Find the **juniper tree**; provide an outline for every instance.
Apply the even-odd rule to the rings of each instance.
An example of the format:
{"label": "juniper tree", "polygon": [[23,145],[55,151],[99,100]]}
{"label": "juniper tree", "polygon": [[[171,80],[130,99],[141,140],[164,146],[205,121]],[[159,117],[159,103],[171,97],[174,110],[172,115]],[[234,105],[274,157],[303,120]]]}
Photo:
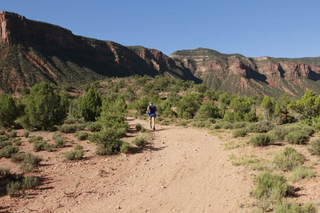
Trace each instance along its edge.
{"label": "juniper tree", "polygon": [[14,100],[11,96],[4,94],[0,94],[0,126],[7,127],[8,127],[11,125],[13,125],[14,121],[17,117],[18,115],[17,108],[15,104]]}
{"label": "juniper tree", "polygon": [[81,107],[82,116],[84,117],[85,121],[96,121],[96,118],[100,115],[102,103],[102,100],[97,90],[94,86],[91,86],[87,93],[82,99],[81,103]]}
{"label": "juniper tree", "polygon": [[28,126],[38,129],[45,130],[51,130],[55,124],[56,125],[61,124],[66,117],[66,108],[65,103],[63,104],[61,103],[61,99],[60,95],[56,92],[54,87],[47,83],[43,82],[38,84],[37,84],[30,89],[30,94],[27,98],[26,102],[25,113],[26,118],[24,120],[28,122]]}

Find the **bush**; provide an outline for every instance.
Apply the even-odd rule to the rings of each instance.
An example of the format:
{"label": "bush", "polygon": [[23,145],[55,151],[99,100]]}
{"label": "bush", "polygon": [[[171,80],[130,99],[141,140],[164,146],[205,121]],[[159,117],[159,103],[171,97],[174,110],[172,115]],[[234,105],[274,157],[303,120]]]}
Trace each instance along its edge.
{"label": "bush", "polygon": [[23,162],[20,168],[25,172],[31,172],[41,164],[39,163],[43,160],[41,158],[30,153],[26,153],[28,154],[25,154]]}
{"label": "bush", "polygon": [[7,194],[11,197],[16,195],[19,194],[19,191],[21,187],[21,183],[17,181],[13,181],[9,182],[6,186]]}
{"label": "bush", "polygon": [[133,144],[134,144],[139,147],[144,146],[147,142],[147,138],[143,136],[139,136],[137,137],[136,137],[132,140]]}
{"label": "bush", "polygon": [[55,147],[63,148],[65,146],[66,142],[63,138],[64,137],[58,136],[54,138],[55,142]]}
{"label": "bush", "polygon": [[12,143],[16,146],[20,146],[22,143],[21,139],[19,138],[17,138],[13,140]]}
{"label": "bush", "polygon": [[251,191],[251,195],[258,199],[264,200],[279,201],[288,194],[293,192],[293,188],[287,184],[287,180],[286,179],[283,175],[277,174],[273,174],[266,172],[265,172],[258,175],[254,178],[254,183],[256,187]]}
{"label": "bush", "polygon": [[126,142],[122,141],[122,143],[120,147],[120,152],[123,153],[127,153],[130,149],[130,144]]}
{"label": "bush", "polygon": [[257,133],[264,133],[268,132],[274,128],[275,126],[274,124],[268,121],[261,121],[263,122],[259,122],[251,123],[246,127],[248,132]]}
{"label": "bush", "polygon": [[35,141],[33,144],[33,150],[37,152],[43,150],[51,151],[53,147],[53,145],[49,144],[45,141],[41,140],[37,140],[39,141]]}
{"label": "bush", "polygon": [[320,138],[317,138],[313,140],[309,143],[308,147],[308,151],[311,153],[309,154],[316,155],[320,155]]}
{"label": "bush", "polygon": [[63,125],[58,127],[58,130],[64,133],[75,133],[77,131],[84,130],[86,128],[86,124],[63,124]]}
{"label": "bush", "polygon": [[22,188],[26,190],[35,188],[38,184],[39,182],[37,177],[31,176],[28,176],[24,177],[22,184]]}
{"label": "bush", "polygon": [[304,161],[304,156],[292,147],[285,147],[284,150],[280,151],[280,152],[275,154],[273,161],[273,163],[277,169],[284,170],[291,170],[296,167],[299,166],[303,165]]}
{"label": "bush", "polygon": [[6,158],[10,158],[12,154],[17,153],[19,150],[19,148],[14,146],[8,145],[10,146],[6,146],[0,150],[0,158],[4,157]]}
{"label": "bush", "polygon": [[17,132],[18,131],[14,130],[10,132],[9,136],[10,138],[17,137]]}
{"label": "bush", "polygon": [[142,125],[138,123],[137,125],[136,123],[136,130],[139,131],[142,129]]}
{"label": "bush", "polygon": [[299,166],[295,167],[292,171],[292,180],[294,181],[298,181],[298,180],[306,178],[309,179],[313,177],[314,177],[314,173],[312,169],[311,168],[301,167],[303,166]]}
{"label": "bush", "polygon": [[126,143],[126,142],[119,140],[115,140],[117,141],[108,141],[105,143],[101,144],[97,147],[96,154],[104,156],[105,155],[110,155],[119,154],[120,152],[124,152],[128,145],[122,143]]}
{"label": "bush", "polygon": [[102,124],[99,122],[92,122],[87,126],[88,130],[88,131],[93,132],[97,132],[101,131],[102,127]]}
{"label": "bush", "polygon": [[237,138],[238,137],[245,137],[247,134],[247,130],[244,128],[240,128],[242,129],[235,129],[233,132],[233,137]]}
{"label": "bush", "polygon": [[78,131],[77,133],[76,131],[77,138],[80,140],[87,140],[89,135],[87,131]]}
{"label": "bush", "polygon": [[84,152],[83,147],[81,145],[77,144],[74,149],[74,150],[69,151],[65,153],[65,157],[69,160],[81,160],[83,156]]}
{"label": "bush", "polygon": [[295,203],[283,202],[285,203],[279,203],[276,205],[275,206],[273,212],[278,213],[316,213],[317,211],[315,207],[311,204],[307,204],[300,206],[299,204]]}
{"label": "bush", "polygon": [[43,140],[43,137],[41,136],[31,136],[28,141],[31,143],[35,142],[36,141]]}
{"label": "bush", "polygon": [[272,141],[272,136],[271,138],[270,134],[266,133],[262,133],[255,135],[250,138],[249,143],[253,145],[254,146],[268,146]]}
{"label": "bush", "polygon": [[9,139],[11,137],[7,134],[2,135],[0,137],[0,141],[4,141]]}
{"label": "bush", "polygon": [[7,140],[5,141],[0,141],[0,149],[2,149],[7,146],[12,146],[13,143],[11,141]]}
{"label": "bush", "polygon": [[15,153],[11,155],[11,161],[17,163],[24,161],[25,157],[25,154],[23,153]]}
{"label": "bush", "polygon": [[65,153],[65,157],[69,160],[81,160],[83,156],[84,151],[82,150],[72,150],[70,151],[69,151]]}
{"label": "bush", "polygon": [[296,132],[291,132],[286,135],[284,139],[284,141],[288,142],[292,144],[303,144],[307,142],[310,138],[310,136],[306,133],[302,131],[294,131]]}

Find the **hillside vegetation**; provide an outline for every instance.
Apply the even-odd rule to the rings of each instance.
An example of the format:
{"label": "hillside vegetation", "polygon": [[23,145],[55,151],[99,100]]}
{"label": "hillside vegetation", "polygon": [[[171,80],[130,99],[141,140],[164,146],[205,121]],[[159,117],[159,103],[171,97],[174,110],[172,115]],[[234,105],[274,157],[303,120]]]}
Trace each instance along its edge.
{"label": "hillside vegetation", "polygon": [[[305,146],[312,155],[319,155],[320,145],[318,139],[310,141],[311,136],[320,131],[320,96],[310,90],[306,90],[301,98],[294,100],[285,94],[278,99],[267,96],[242,96],[208,89],[205,85],[183,80],[157,76],[156,78],[135,76],[124,78],[112,78],[85,85],[81,88],[67,87],[60,88],[44,82],[37,84],[23,93],[12,96],[4,94],[0,94],[0,123],[2,127],[0,141],[0,157],[11,158],[13,162],[20,164],[20,172],[13,174],[6,168],[0,168],[1,185],[7,187],[2,189],[1,195],[7,194],[13,196],[38,185],[37,179],[27,176],[36,170],[41,160],[33,153],[27,153],[20,150],[21,143],[20,138],[16,136],[18,130],[24,129],[24,137],[28,137],[30,132],[45,131],[55,132],[53,136],[54,143],[49,143],[41,137],[30,137],[29,142],[33,144],[33,152],[50,151],[63,148],[66,144],[62,134],[73,133],[79,140],[87,140],[96,145],[96,155],[115,155],[121,153],[133,153],[148,142],[148,130],[137,125],[135,129],[145,134],[136,138],[130,143],[122,140],[129,132],[129,126],[125,118],[129,115],[137,117],[145,116],[148,104],[151,100],[157,107],[157,122],[163,125],[173,124],[181,126],[189,126],[208,129],[214,132],[224,129],[232,132],[234,138],[242,138],[250,136],[248,141],[235,145],[229,144],[235,148],[242,146],[264,147],[279,143]],[[284,174],[293,171],[298,172],[298,178],[313,178],[312,167],[303,167],[305,159],[303,155],[294,148],[289,146],[275,156],[271,166],[259,166],[262,173],[253,180],[256,186],[251,195],[257,200],[257,207],[265,211],[289,208],[303,209],[303,212],[316,212],[312,204],[303,206],[286,203],[285,198],[295,195],[294,189]],[[75,145],[74,150],[64,153],[67,160],[81,160],[83,155],[83,147]],[[242,166],[243,162],[237,162]]]}

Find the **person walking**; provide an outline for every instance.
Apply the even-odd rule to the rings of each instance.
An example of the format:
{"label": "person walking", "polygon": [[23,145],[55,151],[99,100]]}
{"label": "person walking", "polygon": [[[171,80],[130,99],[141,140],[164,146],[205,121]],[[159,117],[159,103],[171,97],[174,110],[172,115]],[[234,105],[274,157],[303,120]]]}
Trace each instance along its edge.
{"label": "person walking", "polygon": [[156,106],[154,106],[152,102],[150,102],[148,108],[147,106],[147,111],[150,122],[150,127],[151,129],[155,130],[155,123],[156,113],[157,109]]}

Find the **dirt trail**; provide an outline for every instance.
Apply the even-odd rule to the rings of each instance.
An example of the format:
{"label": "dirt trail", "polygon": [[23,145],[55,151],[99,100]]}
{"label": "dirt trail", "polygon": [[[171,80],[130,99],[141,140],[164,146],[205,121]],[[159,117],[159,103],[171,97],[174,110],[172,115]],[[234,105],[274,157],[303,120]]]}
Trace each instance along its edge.
{"label": "dirt trail", "polygon": [[[98,213],[106,212],[129,213],[152,212],[156,213],[179,212],[189,213],[206,212],[217,212],[221,213],[232,212],[250,212],[249,205],[252,201],[249,197],[249,192],[252,188],[252,178],[244,172],[244,168],[232,166],[228,156],[234,151],[225,149],[221,141],[215,136],[208,134],[208,131],[174,126],[164,126],[158,125],[148,148],[143,150],[139,153],[116,156],[110,156],[103,158],[95,156],[88,151],[88,160],[81,162],[71,163],[59,158],[47,157],[47,170],[41,171],[47,184],[39,194],[32,196],[23,203],[11,199],[7,196],[7,201],[20,207],[15,208],[16,212],[29,212],[33,211],[44,212],[93,212]],[[129,124],[134,125],[139,122],[147,129],[148,123],[142,120],[129,119]],[[92,145],[89,143],[83,144],[86,150],[90,150]]]}

